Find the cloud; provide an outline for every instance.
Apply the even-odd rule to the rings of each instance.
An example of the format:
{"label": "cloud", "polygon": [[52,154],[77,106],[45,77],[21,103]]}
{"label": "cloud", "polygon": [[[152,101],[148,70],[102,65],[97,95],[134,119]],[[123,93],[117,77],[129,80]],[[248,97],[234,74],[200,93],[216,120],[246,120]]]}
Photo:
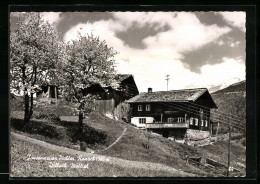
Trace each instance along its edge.
{"label": "cloud", "polygon": [[234,39],[233,39],[229,37],[228,37],[224,39],[221,39],[217,40],[213,43],[216,44],[219,46],[227,45],[233,48],[236,47],[238,47],[241,43],[242,42],[237,40],[236,42]]}
{"label": "cloud", "polygon": [[42,15],[42,19],[49,22],[50,24],[57,23],[61,20],[60,14],[62,13],[60,12],[45,12],[41,13]]}
{"label": "cloud", "polygon": [[225,20],[231,25],[237,27],[241,30],[245,32],[246,28],[245,29],[246,17],[246,13],[244,12],[217,12],[217,14],[220,14],[223,18]]}
{"label": "cloud", "polygon": [[168,23],[172,29],[168,31],[159,33],[155,36],[152,36],[145,39],[143,41],[147,46],[153,48],[158,49],[158,45],[161,49],[163,47],[168,48],[172,48],[172,50],[182,53],[192,51],[200,48],[205,45],[209,44],[217,39],[221,36],[231,31],[230,27],[219,27],[216,25],[204,26],[206,25],[201,24],[197,17],[191,13],[181,12]]}
{"label": "cloud", "polygon": [[229,45],[232,47],[237,47],[240,43],[240,41],[236,41],[234,42],[233,42]]}
{"label": "cloud", "polygon": [[[223,58],[222,62],[217,65],[212,65],[208,64],[201,67],[200,73],[192,72],[187,65],[182,60],[186,52],[195,51],[210,43],[216,43],[221,36],[230,32],[232,28],[226,27],[220,27],[215,24],[211,25],[203,25],[194,14],[186,12],[173,13],[165,12],[115,12],[111,14],[115,17],[108,20],[100,20],[92,23],[88,22],[83,22],[71,27],[64,35],[64,41],[67,42],[73,39],[77,39],[77,34],[79,31],[82,35],[93,34],[101,39],[106,41],[109,47],[112,47],[120,53],[115,57],[117,65],[116,69],[118,73],[129,74],[133,74],[140,92],[147,91],[147,87],[152,87],[156,91],[161,91],[166,90],[166,84],[165,75],[170,74],[169,89],[175,89],[197,87],[201,87],[209,85],[216,84],[233,76],[238,76],[243,77],[245,71],[240,60],[229,58]],[[143,49],[130,48],[124,41],[118,38],[116,33],[121,32],[126,32],[133,25],[140,28],[148,25],[156,29],[160,30],[163,26],[167,25],[170,29],[166,31],[159,31],[156,35],[146,37],[141,41],[147,46]],[[232,66],[236,69],[229,71]]]}
{"label": "cloud", "polygon": [[134,24],[139,28],[147,24],[155,26],[155,29],[158,29],[159,27],[163,27],[164,25],[169,24],[172,20],[178,13],[174,12],[130,12],[112,12],[114,19],[122,24],[128,28],[132,26]]}
{"label": "cloud", "polygon": [[202,82],[205,85],[216,84],[214,85],[220,84],[233,78],[239,77],[240,79],[244,80],[245,78],[245,65],[241,58],[231,58],[223,57],[222,60],[222,62],[217,64],[212,65],[208,64],[201,67],[201,76]]}
{"label": "cloud", "polygon": [[67,42],[76,39],[79,32],[82,35],[92,34],[108,42],[110,46],[115,46],[114,43],[117,42],[123,42],[115,36],[115,32],[125,30],[125,27],[122,25],[117,23],[112,20],[108,20],[108,21],[101,20],[93,23],[88,22],[86,23],[80,23],[74,26],[65,33],[64,37],[64,41]]}

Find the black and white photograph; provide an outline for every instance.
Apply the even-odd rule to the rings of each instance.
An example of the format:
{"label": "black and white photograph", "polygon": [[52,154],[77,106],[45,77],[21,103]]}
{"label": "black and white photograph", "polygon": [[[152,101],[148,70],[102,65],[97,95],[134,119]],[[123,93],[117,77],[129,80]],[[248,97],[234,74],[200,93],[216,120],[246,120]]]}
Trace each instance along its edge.
{"label": "black and white photograph", "polygon": [[246,177],[247,164],[246,155],[246,11],[124,11],[38,12],[24,12],[10,11],[9,40],[9,62],[10,164],[10,178],[67,177],[129,177],[200,178],[221,178]]}

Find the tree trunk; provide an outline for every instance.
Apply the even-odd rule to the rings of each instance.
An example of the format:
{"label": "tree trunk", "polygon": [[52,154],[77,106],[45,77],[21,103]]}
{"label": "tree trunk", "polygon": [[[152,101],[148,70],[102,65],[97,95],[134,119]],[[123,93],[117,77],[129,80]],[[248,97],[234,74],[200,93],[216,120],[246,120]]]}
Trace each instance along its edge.
{"label": "tree trunk", "polygon": [[78,138],[81,142],[82,139],[83,127],[83,113],[80,109],[79,113],[78,126]]}
{"label": "tree trunk", "polygon": [[30,106],[29,103],[29,96],[27,92],[26,91],[24,98],[24,103],[25,107],[24,112],[24,126],[25,126],[29,123],[30,119],[29,106]]}
{"label": "tree trunk", "polygon": [[32,117],[33,113],[33,93],[31,93],[30,102],[30,113],[29,111],[30,119]]}
{"label": "tree trunk", "polygon": [[26,94],[25,92],[24,101],[25,107],[24,111],[25,109],[24,114],[24,123],[23,128],[26,129],[26,127],[28,124],[32,116],[33,112],[33,96],[32,92],[30,97],[27,92]]}

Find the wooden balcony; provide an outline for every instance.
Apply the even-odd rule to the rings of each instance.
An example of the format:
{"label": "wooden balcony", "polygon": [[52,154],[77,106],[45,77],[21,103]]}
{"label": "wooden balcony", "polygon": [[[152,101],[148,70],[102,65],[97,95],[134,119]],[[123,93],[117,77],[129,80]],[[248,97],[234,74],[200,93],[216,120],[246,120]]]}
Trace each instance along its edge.
{"label": "wooden balcony", "polygon": [[167,128],[189,128],[189,124],[187,123],[182,122],[184,123],[176,123],[172,122],[174,123],[148,123],[146,124],[146,128],[156,129]]}

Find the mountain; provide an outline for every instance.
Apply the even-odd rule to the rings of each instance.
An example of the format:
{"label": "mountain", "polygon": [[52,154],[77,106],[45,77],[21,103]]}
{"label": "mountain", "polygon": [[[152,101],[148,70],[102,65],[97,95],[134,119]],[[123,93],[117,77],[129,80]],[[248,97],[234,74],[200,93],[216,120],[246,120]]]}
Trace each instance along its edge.
{"label": "mountain", "polygon": [[245,81],[241,81],[230,85],[225,88],[223,88],[217,91],[213,92],[213,94],[221,93],[236,92],[246,92],[246,81],[244,80]]}
{"label": "mountain", "polygon": [[[215,109],[211,111],[213,112],[212,117],[214,119],[220,119],[224,122],[227,123],[231,122],[231,123],[239,125],[239,127],[245,127],[246,109],[246,82],[245,80],[230,85],[225,88],[219,90],[214,92],[211,94],[214,100],[218,107],[218,109]],[[220,132],[225,133],[229,132],[228,131],[228,126],[222,123],[220,126]],[[240,129],[239,132],[244,132],[244,130]],[[243,126],[240,125],[242,124]]]}
{"label": "mountain", "polygon": [[213,85],[208,87],[209,91],[209,92],[213,93],[222,89],[229,87],[231,85],[242,82],[240,78],[234,78],[230,79],[221,84],[217,85]]}

